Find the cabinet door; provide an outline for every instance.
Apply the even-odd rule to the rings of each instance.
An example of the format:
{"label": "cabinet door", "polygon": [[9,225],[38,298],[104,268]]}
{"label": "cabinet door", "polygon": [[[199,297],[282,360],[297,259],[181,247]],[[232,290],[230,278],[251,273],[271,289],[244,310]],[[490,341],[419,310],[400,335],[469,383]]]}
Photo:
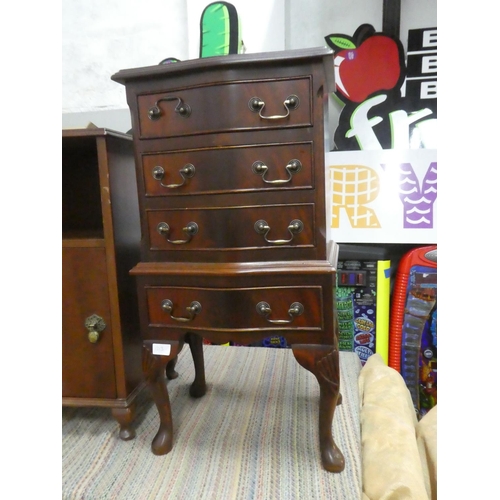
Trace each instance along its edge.
{"label": "cabinet door", "polygon": [[[62,396],[80,398],[116,398],[112,331],[109,298],[105,248],[101,246],[91,247],[65,246],[63,242],[62,261],[62,378]],[[89,331],[85,325],[86,319],[93,315],[99,315],[107,326],[100,333],[97,341],[93,344],[89,339]]]}

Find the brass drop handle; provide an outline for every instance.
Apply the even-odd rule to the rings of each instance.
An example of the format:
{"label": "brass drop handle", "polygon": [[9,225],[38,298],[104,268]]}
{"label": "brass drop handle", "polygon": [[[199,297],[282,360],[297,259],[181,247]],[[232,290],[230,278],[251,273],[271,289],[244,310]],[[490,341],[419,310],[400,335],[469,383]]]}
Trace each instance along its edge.
{"label": "brass drop handle", "polygon": [[252,171],[257,174],[260,175],[265,183],[274,184],[274,185],[287,183],[291,181],[293,175],[297,173],[301,170],[302,166],[301,162],[296,159],[292,159],[285,167],[286,172],[287,171],[288,175],[287,179],[276,180],[272,181],[265,179],[265,175],[267,174],[268,170],[268,166],[261,161],[257,161],[252,164]]}
{"label": "brass drop handle", "polygon": [[197,301],[192,301],[190,306],[186,307],[186,310],[189,316],[187,317],[174,317],[172,314],[173,308],[173,304],[171,300],[167,299],[162,301],[161,306],[162,310],[170,315],[171,319],[180,322],[189,322],[193,320],[196,315],[200,313],[202,308],[201,304]]}
{"label": "brass drop handle", "polygon": [[288,311],[288,315],[290,316],[290,320],[273,320],[268,318],[272,314],[272,310],[267,302],[262,301],[257,304],[256,308],[259,315],[264,316],[268,322],[275,324],[287,324],[293,322],[294,318],[303,314],[304,310],[303,305],[299,302],[295,302],[291,304]]}
{"label": "brass drop handle", "polygon": [[152,175],[155,180],[160,181],[160,185],[166,188],[173,189],[178,188],[184,185],[188,179],[192,178],[195,174],[195,166],[189,163],[179,170],[179,173],[183,179],[183,183],[173,184],[163,184],[162,180],[163,180],[165,173],[164,167],[159,166],[155,166],[152,171]]}
{"label": "brass drop handle", "polygon": [[259,220],[255,222],[254,227],[255,231],[259,234],[263,234],[266,242],[277,245],[281,245],[289,243],[293,240],[294,236],[302,231],[304,226],[301,220],[296,219],[291,221],[287,228],[291,236],[289,239],[273,240],[268,240],[267,236],[271,229],[271,228],[265,220]]}
{"label": "brass drop handle", "polygon": [[165,236],[168,242],[174,244],[183,244],[187,243],[191,240],[192,236],[198,232],[198,225],[194,222],[190,222],[181,230],[187,235],[187,239],[183,240],[169,240],[168,236],[170,232],[170,226],[165,222],[160,222],[157,226],[157,231],[160,235]]}
{"label": "brass drop handle", "polygon": [[289,115],[291,110],[298,108],[300,101],[298,96],[291,94],[283,101],[283,105],[287,112],[285,115],[278,115],[264,116],[262,113],[265,107],[265,102],[258,97],[253,97],[249,100],[248,105],[249,109],[254,112],[259,112],[260,118],[268,120],[275,120],[287,118]]}
{"label": "brass drop handle", "polygon": [[99,340],[100,336],[100,332],[101,332],[105,329],[106,325],[104,321],[100,316],[94,314],[86,318],[85,323],[85,327],[88,331],[88,339],[91,343],[95,343]]}
{"label": "brass drop handle", "polygon": [[184,118],[188,118],[191,113],[191,108],[188,103],[184,103],[182,99],[178,97],[165,97],[156,101],[153,107],[148,110],[148,118],[151,120],[157,120],[161,117],[162,113],[159,103],[163,101],[173,101],[177,100],[177,104],[174,111]]}

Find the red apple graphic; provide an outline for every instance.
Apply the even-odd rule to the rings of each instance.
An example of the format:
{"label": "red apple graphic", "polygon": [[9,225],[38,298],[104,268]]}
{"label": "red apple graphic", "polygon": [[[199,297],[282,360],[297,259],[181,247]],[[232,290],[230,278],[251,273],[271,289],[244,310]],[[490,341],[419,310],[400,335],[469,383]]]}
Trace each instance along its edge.
{"label": "red apple graphic", "polygon": [[342,99],[357,103],[361,103],[374,93],[385,90],[389,91],[402,83],[402,70],[404,63],[402,52],[402,46],[395,39],[383,34],[372,34],[357,46],[352,38],[338,35],[331,35],[325,38],[330,46],[336,49],[334,57],[334,64],[336,87],[336,91]]}

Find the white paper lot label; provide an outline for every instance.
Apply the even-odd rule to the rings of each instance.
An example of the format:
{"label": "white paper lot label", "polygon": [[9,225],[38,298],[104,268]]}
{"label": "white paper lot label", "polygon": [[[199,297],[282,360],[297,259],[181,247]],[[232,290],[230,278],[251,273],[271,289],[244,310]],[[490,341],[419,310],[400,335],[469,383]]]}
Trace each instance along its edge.
{"label": "white paper lot label", "polygon": [[166,356],[170,355],[171,349],[171,345],[169,344],[157,344],[153,343],[152,347],[152,351],[153,355],[161,355]]}

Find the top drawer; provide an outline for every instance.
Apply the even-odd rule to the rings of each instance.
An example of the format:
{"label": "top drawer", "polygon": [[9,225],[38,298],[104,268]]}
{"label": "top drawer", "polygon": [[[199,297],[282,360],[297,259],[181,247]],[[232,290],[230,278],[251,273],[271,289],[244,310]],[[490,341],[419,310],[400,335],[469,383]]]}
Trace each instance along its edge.
{"label": "top drawer", "polygon": [[148,139],[236,131],[276,128],[309,127],[313,125],[312,121],[311,99],[312,85],[310,76],[296,78],[252,81],[243,81],[184,88],[161,93],[138,95],[138,100],[140,139]]}

